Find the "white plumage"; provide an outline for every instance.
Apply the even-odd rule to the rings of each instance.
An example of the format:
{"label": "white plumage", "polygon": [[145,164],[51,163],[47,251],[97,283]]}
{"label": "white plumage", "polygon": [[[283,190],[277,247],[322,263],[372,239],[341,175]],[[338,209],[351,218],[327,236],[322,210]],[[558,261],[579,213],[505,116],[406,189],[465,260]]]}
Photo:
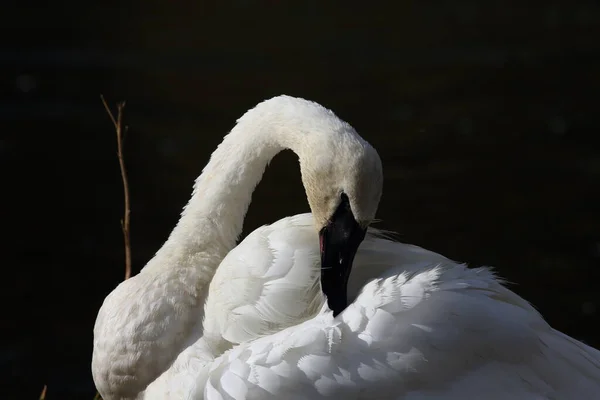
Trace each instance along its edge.
{"label": "white plumage", "polygon": [[[411,400],[434,399],[600,399],[600,352],[551,328],[527,302],[503,286],[488,268],[473,269],[418,247],[387,240],[381,233],[370,228],[356,255],[347,291],[351,304],[336,318],[328,308],[320,286],[321,258],[318,232],[334,212],[340,187],[347,193],[358,222],[372,221],[379,198],[380,173],[377,153],[346,124],[318,104],[283,96],[263,102],[243,117],[217,150],[196,183],[194,193],[179,222],[165,245],[139,274],[118,286],[107,298],[100,310],[94,331],[93,376],[104,400],[124,398],[165,399],[404,399]],[[260,228],[234,248],[252,192],[268,161],[285,146],[299,154],[303,180],[313,213],[294,216]]]}

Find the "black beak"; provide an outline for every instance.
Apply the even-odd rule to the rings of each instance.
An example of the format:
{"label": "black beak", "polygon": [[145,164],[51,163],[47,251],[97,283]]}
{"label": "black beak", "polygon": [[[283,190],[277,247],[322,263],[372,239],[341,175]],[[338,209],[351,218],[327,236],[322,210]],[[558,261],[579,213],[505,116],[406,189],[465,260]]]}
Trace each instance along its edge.
{"label": "black beak", "polygon": [[321,285],[329,306],[335,317],[347,307],[347,285],[351,270],[354,257],[360,244],[364,239],[366,232],[366,228],[362,228],[357,222],[351,210],[348,197],[342,193],[342,200],[328,224],[319,232],[321,257]]}

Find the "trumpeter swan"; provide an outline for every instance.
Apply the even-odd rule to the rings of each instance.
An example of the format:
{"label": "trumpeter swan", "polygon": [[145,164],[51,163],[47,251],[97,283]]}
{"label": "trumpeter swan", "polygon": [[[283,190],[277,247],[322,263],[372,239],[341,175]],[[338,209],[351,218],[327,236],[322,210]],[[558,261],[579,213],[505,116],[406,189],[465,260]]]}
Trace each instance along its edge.
{"label": "trumpeter swan", "polygon": [[[168,240],[138,275],[120,284],[107,298],[100,309],[94,330],[93,374],[96,385],[105,400],[142,398],[153,399],[313,399],[322,398],[375,399],[560,399],[600,398],[600,352],[552,329],[527,302],[503,286],[488,269],[470,269],[431,251],[381,238],[375,230],[364,233],[374,217],[381,194],[382,180],[381,164],[377,152],[346,123],[315,102],[283,96],[264,101],[246,113],[218,147],[195,184],[193,195]],[[312,213],[287,218],[256,230],[235,247],[253,191],[271,157],[287,147],[299,156],[302,178]]]}

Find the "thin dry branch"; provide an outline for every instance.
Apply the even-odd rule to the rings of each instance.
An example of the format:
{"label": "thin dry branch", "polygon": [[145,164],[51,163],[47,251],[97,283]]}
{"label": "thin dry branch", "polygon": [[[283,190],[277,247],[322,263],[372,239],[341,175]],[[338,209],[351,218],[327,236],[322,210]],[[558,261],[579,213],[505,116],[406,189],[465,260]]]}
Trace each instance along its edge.
{"label": "thin dry branch", "polygon": [[47,385],[45,385],[44,384],[43,389],[40,395],[39,400],[45,400],[46,398],[47,389]]}
{"label": "thin dry branch", "polygon": [[123,153],[123,145],[124,135],[127,131],[128,127],[123,125],[123,115],[125,106],[125,102],[121,102],[117,104],[117,117],[116,120],[103,95],[100,95],[101,99],[106,110],[115,128],[117,137],[117,152],[123,184],[124,196],[124,217],[121,221],[125,247],[125,279],[128,279],[131,275],[131,256],[130,233],[130,209],[129,188]]}

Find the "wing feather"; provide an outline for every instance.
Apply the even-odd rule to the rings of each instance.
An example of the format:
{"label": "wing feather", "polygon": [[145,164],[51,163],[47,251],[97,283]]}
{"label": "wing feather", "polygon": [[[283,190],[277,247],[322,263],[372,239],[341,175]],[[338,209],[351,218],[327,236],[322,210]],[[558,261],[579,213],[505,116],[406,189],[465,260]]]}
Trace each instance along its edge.
{"label": "wing feather", "polygon": [[[331,398],[358,399],[406,399],[411,400],[434,399],[460,400],[477,399],[600,399],[600,355],[598,351],[552,329],[529,304],[494,280],[492,272],[467,268],[450,260],[409,271],[404,268],[388,271],[384,277],[369,282],[353,304],[335,319],[326,308],[315,318],[267,337],[239,345],[251,354],[245,361],[263,373],[248,385],[247,399],[286,398],[289,393],[307,399]],[[225,353],[219,360],[225,372],[234,360]],[[257,383],[265,390],[257,391],[252,388]],[[272,346],[260,345],[268,341]],[[208,389],[204,394],[211,399]]]}
{"label": "wing feather", "polygon": [[[505,287],[489,268],[471,268],[424,249],[388,240],[372,229],[357,253],[349,285],[350,306],[335,319],[325,305],[319,286],[319,251],[310,213],[288,218],[256,230],[225,258],[213,280],[206,306],[205,337],[229,340],[228,345],[215,349],[212,341],[195,343],[181,354],[165,376],[146,394],[146,398],[218,399],[267,399],[420,400],[557,400],[600,399],[600,352],[551,328],[530,304]],[[218,357],[206,360],[207,351],[203,346],[209,346]]]}

